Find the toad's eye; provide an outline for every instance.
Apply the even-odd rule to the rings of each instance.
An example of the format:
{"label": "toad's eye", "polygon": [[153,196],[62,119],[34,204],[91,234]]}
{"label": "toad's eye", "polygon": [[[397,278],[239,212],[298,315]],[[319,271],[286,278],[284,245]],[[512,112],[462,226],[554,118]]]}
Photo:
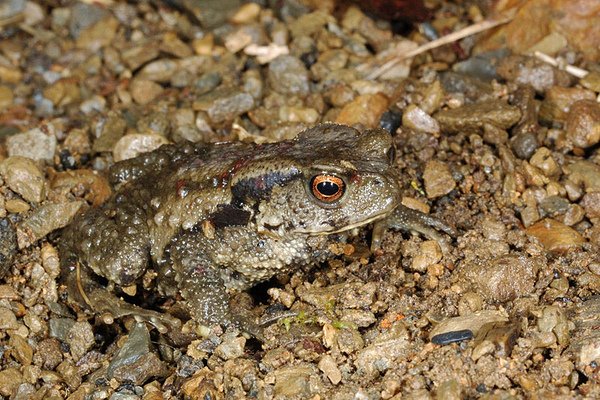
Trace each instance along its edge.
{"label": "toad's eye", "polygon": [[345,191],[345,182],[340,178],[333,175],[322,174],[314,176],[311,180],[310,185],[313,195],[319,200],[327,203],[331,203],[341,198]]}

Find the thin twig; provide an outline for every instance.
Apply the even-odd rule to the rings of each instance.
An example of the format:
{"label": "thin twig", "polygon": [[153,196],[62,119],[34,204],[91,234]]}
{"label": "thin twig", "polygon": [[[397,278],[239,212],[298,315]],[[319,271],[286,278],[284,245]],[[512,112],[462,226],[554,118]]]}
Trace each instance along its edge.
{"label": "thin twig", "polygon": [[25,18],[25,14],[22,12],[13,15],[6,18],[0,19],[0,30],[4,27],[10,25],[23,21]]}
{"label": "thin twig", "polygon": [[370,73],[367,77],[369,79],[375,79],[377,78],[402,61],[430,50],[453,42],[483,31],[488,30],[499,25],[504,24],[512,20],[513,16],[497,20],[486,20],[472,25],[422,45],[409,52],[397,56],[388,61],[384,64]]}
{"label": "thin twig", "polygon": [[583,78],[589,73],[588,71],[572,65],[568,64],[563,65],[559,60],[539,51],[535,51],[534,56],[540,60],[565,71],[579,78]]}

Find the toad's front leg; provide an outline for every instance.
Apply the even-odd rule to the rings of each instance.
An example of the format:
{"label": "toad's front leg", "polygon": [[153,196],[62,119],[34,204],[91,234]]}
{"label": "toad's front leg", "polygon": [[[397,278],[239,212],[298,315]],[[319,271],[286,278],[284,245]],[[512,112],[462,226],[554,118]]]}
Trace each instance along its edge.
{"label": "toad's front leg", "polygon": [[184,306],[195,321],[208,326],[215,325],[233,326],[258,338],[262,339],[262,329],[252,318],[241,310],[232,310],[230,306],[230,295],[223,279],[221,271],[224,267],[215,262],[214,258],[207,256],[207,249],[212,247],[211,239],[202,237],[200,233],[189,231],[182,231],[173,242],[168,250],[170,267],[161,270],[159,277],[160,289],[164,294],[171,295],[177,289],[184,300]]}
{"label": "toad's front leg", "polygon": [[449,249],[447,238],[439,232],[445,233],[453,239],[457,236],[456,230],[442,221],[436,218],[416,210],[411,209],[401,205],[399,205],[387,218],[376,222],[373,231],[371,247],[372,250],[379,248],[382,235],[386,229],[404,230],[419,233],[429,238],[437,241],[445,252]]}

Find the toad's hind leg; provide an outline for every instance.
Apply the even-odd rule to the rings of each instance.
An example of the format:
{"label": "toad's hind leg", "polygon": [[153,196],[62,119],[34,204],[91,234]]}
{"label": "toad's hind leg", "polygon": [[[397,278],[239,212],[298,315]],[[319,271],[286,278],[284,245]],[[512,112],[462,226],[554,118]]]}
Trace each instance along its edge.
{"label": "toad's hind leg", "polygon": [[103,322],[107,324],[112,324],[114,320],[127,316],[132,316],[137,322],[146,322],[156,327],[158,331],[164,333],[170,330],[179,330],[181,323],[179,320],[167,314],[157,312],[152,310],[148,310],[127,302],[116,296],[113,292],[102,286],[93,278],[90,269],[71,258],[63,261],[63,281],[66,285],[69,299],[80,306],[91,309],[94,313],[98,314]]}
{"label": "toad's hind leg", "polygon": [[120,299],[103,285],[100,278],[105,278],[109,284],[124,287],[132,285],[146,270],[149,263],[148,232],[144,213],[138,209],[124,205],[118,207],[91,209],[76,219],[64,232],[60,242],[61,252],[61,282],[66,285],[69,300],[81,307],[90,309],[101,316],[105,322],[110,323],[115,319],[130,315],[141,321],[148,322],[161,331],[166,331],[167,327],[178,328],[181,322],[172,317],[136,306]]}
{"label": "toad's hind leg", "polygon": [[146,270],[150,260],[149,241],[149,236],[145,213],[137,207],[122,204],[117,207],[94,209],[90,209],[71,224],[64,233],[62,239],[63,255],[74,255],[97,275],[107,279],[108,281],[124,287],[133,284]]}

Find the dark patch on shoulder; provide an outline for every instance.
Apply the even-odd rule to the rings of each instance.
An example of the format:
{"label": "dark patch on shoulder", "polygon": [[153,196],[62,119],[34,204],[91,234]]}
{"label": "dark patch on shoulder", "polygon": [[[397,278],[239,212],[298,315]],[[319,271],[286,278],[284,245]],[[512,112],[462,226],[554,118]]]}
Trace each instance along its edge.
{"label": "dark patch on shoulder", "polygon": [[280,171],[267,173],[256,177],[242,179],[231,188],[233,196],[236,202],[244,203],[245,199],[263,200],[268,198],[273,188],[278,185],[283,185],[302,176],[299,170],[293,169],[288,171],[282,172]]}
{"label": "dark patch on shoulder", "polygon": [[250,212],[229,204],[218,206],[217,210],[210,215],[209,218],[216,228],[220,228],[228,226],[240,226],[247,225],[250,220],[251,216]]}

